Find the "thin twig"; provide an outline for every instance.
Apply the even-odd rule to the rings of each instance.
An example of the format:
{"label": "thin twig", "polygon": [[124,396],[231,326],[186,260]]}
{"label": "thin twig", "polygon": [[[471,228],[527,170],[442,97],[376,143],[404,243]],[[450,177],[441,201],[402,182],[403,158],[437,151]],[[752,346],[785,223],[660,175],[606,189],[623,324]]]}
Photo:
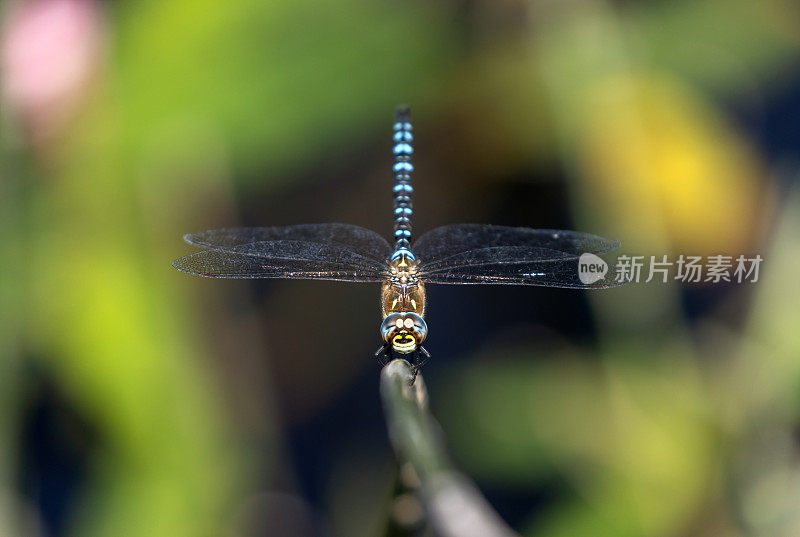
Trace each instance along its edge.
{"label": "thin twig", "polygon": [[428,396],[421,374],[414,379],[411,365],[406,360],[396,359],[385,366],[381,373],[381,393],[391,441],[398,459],[407,467],[419,482],[418,494],[434,532],[441,537],[516,537],[516,533],[511,530],[493,509],[469,478],[455,470],[445,453],[441,431],[428,410]]}

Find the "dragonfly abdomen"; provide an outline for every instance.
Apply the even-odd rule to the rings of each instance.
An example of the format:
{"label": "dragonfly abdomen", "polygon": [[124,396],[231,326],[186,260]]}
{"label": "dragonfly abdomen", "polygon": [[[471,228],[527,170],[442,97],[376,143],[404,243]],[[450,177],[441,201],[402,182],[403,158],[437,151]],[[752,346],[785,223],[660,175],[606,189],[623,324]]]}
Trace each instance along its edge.
{"label": "dragonfly abdomen", "polygon": [[414,168],[411,162],[411,155],[413,151],[411,144],[413,139],[409,108],[398,108],[397,112],[393,138],[395,142],[393,150],[394,156],[393,170],[395,179],[393,188],[395,225],[394,224],[395,250],[408,249],[410,245],[411,233],[411,218],[413,211],[411,196],[413,189],[411,182],[411,174]]}

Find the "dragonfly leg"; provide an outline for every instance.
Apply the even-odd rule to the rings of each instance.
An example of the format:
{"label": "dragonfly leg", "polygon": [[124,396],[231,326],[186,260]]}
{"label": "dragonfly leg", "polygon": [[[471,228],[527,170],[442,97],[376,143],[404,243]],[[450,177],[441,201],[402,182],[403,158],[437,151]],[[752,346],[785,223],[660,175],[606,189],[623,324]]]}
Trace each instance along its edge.
{"label": "dragonfly leg", "polygon": [[374,355],[378,360],[381,366],[385,366],[389,362],[390,358],[390,347],[385,344],[378,348]]}
{"label": "dragonfly leg", "polygon": [[[431,357],[430,353],[423,347],[421,346],[419,347],[418,360],[418,367],[420,367],[426,363],[427,363]],[[424,356],[424,358],[421,357]]]}
{"label": "dragonfly leg", "polygon": [[412,371],[413,377],[411,383],[413,384],[415,380],[417,375],[421,370],[422,366],[432,357],[429,353],[424,347],[420,346],[414,354],[413,352],[414,362],[412,366]]}

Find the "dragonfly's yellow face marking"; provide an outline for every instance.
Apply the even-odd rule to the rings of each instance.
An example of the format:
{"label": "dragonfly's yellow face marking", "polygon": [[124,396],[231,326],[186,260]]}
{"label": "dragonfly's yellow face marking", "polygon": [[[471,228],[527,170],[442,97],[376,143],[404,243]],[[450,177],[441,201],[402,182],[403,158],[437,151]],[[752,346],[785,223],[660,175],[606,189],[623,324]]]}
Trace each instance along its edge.
{"label": "dragonfly's yellow face marking", "polygon": [[394,350],[400,353],[406,354],[414,351],[418,345],[416,340],[413,335],[404,331],[402,331],[393,337],[391,343]]}

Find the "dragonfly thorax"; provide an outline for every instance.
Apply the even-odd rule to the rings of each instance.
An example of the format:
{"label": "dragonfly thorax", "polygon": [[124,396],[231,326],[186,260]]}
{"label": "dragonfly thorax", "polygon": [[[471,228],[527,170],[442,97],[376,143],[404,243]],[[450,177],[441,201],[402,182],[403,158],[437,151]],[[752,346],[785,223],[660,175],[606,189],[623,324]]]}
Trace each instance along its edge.
{"label": "dragonfly thorax", "polygon": [[422,283],[415,279],[409,283],[405,284],[396,283],[391,280],[383,283],[381,295],[382,311],[384,317],[392,313],[398,313],[411,312],[423,316],[425,305],[425,291]]}
{"label": "dragonfly thorax", "polygon": [[412,312],[424,316],[425,294],[423,283],[417,278],[417,261],[410,252],[406,253],[400,251],[395,253],[389,261],[390,276],[382,285],[382,312],[384,317],[392,313]]}

